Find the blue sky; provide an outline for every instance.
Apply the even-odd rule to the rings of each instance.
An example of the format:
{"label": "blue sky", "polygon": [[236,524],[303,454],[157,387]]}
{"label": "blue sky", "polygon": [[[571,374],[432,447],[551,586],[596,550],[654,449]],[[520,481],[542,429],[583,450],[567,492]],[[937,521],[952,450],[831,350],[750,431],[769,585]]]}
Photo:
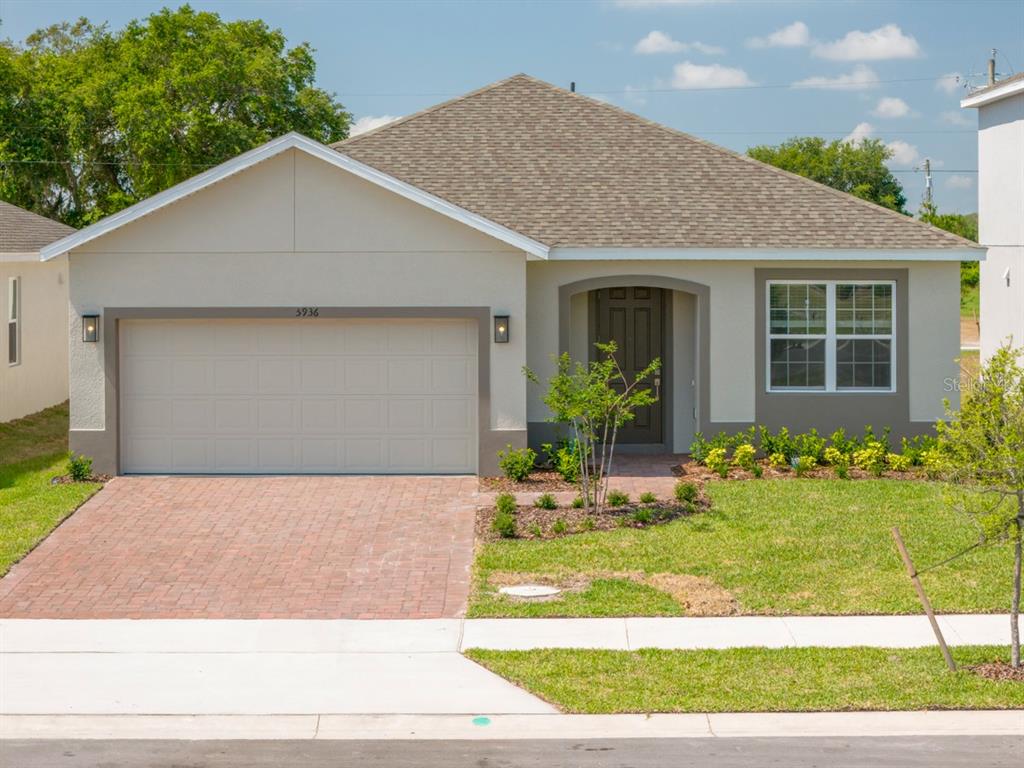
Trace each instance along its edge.
{"label": "blue sky", "polygon": [[[1024,68],[1024,2],[1013,0],[758,2],[747,0],[600,0],[593,2],[335,2],[324,0],[207,2],[195,0],[193,7],[216,11],[226,18],[261,18],[284,31],[292,45],[307,40],[317,49],[318,85],[333,92],[364,125],[376,118],[403,115],[520,71],[563,86],[576,80],[578,90],[739,151],[758,143],[777,143],[792,135],[875,136],[891,144],[896,153],[889,166],[901,170],[917,168],[925,156],[933,160],[936,201],[942,210],[976,211],[976,113],[958,109],[964,81],[981,84],[990,48],[998,48],[998,71],[1009,74]],[[116,27],[168,4],[159,2],[0,0],[0,34],[18,41],[40,26],[81,16]],[[912,210],[918,206],[924,183],[921,173],[900,172]]]}

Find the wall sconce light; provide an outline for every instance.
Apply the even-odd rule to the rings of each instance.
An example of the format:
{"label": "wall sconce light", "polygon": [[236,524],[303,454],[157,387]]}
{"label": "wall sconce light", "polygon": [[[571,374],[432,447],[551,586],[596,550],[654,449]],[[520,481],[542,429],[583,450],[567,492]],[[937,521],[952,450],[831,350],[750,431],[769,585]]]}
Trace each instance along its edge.
{"label": "wall sconce light", "polygon": [[99,315],[82,315],[82,334],[83,342],[94,343],[98,341],[99,329]]}
{"label": "wall sconce light", "polygon": [[509,343],[509,315],[494,315],[494,343]]}

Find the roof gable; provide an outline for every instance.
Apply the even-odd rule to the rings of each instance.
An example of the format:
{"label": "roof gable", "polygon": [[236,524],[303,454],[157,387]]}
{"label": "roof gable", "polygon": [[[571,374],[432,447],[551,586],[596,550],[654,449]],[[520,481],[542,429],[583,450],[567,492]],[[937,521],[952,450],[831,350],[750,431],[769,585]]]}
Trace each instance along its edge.
{"label": "roof gable", "polygon": [[962,249],[977,246],[940,229],[650,121],[628,112],[520,74],[334,145],[339,152],[553,248],[846,249]]}
{"label": "roof gable", "polygon": [[293,149],[301,151],[459,222],[537,257],[546,258],[549,249],[544,245],[428,192],[416,188],[381,171],[339,153],[322,144],[297,133],[289,133],[206,171],[40,249],[42,259],[47,260],[92,241],[259,163]]}

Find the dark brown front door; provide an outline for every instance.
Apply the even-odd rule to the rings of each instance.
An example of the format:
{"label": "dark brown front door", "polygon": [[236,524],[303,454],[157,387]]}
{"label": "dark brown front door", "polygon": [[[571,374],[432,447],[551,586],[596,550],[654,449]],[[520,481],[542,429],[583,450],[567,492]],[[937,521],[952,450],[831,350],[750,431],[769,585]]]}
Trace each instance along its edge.
{"label": "dark brown front door", "polygon": [[[618,347],[617,358],[629,382],[656,357],[664,363],[663,336],[664,298],[662,289],[645,287],[622,287],[592,291],[590,295],[591,319],[591,356],[597,353],[592,343],[614,341]],[[639,409],[635,419],[619,430],[618,442],[625,444],[663,444],[662,404],[660,400],[651,406]],[[667,391],[662,371],[659,379],[661,386],[657,388],[658,393]],[[655,389],[655,379],[648,379],[648,386]]]}

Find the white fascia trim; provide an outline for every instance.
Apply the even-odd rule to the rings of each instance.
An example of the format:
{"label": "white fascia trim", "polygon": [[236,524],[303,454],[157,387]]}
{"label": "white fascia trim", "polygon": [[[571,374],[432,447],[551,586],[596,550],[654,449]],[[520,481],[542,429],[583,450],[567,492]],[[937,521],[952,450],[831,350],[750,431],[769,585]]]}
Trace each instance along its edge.
{"label": "white fascia trim", "polygon": [[556,247],[550,249],[548,260],[614,260],[753,261],[954,261],[985,260],[985,248],[980,246],[976,248],[922,249],[781,249],[647,248],[578,248]]}
{"label": "white fascia trim", "polygon": [[35,262],[39,260],[39,251],[32,251],[30,252],[0,252],[0,263],[27,262]]}
{"label": "white fascia trim", "polygon": [[547,258],[549,248],[543,244],[395,178],[300,134],[293,132],[279,137],[146,199],[41,249],[39,256],[44,261],[83,245],[138,219],[283,152],[292,149],[298,149],[368,181],[541,259]]}
{"label": "white fascia trim", "polygon": [[996,87],[983,93],[968,96],[960,102],[961,108],[974,108],[986,105],[992,102],[1020,93],[1024,93],[1024,79],[1020,79],[1007,83],[1002,87]]}

